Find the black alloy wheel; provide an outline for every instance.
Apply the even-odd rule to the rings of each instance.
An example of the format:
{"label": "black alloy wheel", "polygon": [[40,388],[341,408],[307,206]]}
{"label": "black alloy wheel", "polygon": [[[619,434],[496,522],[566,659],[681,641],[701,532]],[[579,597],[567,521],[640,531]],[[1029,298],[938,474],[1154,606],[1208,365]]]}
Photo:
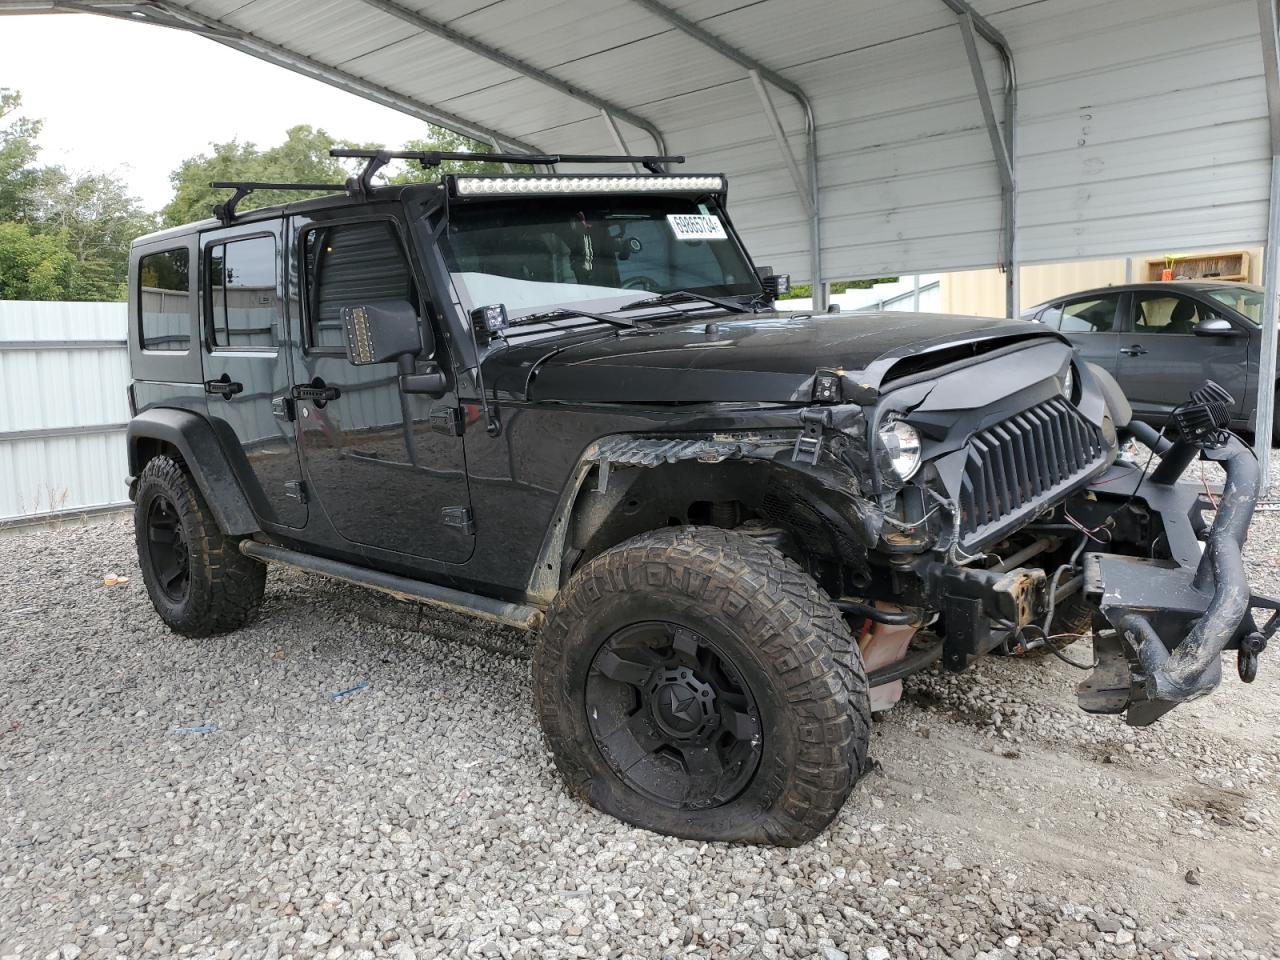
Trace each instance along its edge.
{"label": "black alloy wheel", "polygon": [[175,506],[165,495],[161,494],[154,497],[150,505],[147,516],[148,558],[156,584],[166,597],[175,603],[181,603],[185,598],[190,586],[190,554],[185,533]]}
{"label": "black alloy wheel", "polygon": [[606,639],[592,662],[584,692],[589,728],[598,749],[619,779],[646,798],[676,810],[696,810],[719,806],[738,796],[757,769],[763,750],[762,724],[757,704],[741,674],[710,640],[679,624],[649,620],[622,628]]}

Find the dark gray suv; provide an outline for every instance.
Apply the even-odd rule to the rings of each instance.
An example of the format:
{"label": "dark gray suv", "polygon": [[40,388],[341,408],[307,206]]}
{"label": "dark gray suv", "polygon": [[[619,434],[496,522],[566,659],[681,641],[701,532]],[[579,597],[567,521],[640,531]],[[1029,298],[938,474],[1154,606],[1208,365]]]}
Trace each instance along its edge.
{"label": "dark gray suv", "polygon": [[[1230,387],[1233,398],[1232,425],[1237,429],[1253,431],[1257,407],[1263,287],[1252,285],[1209,280],[1142,283],[1108,287],[1075,293],[1034,306],[1022,314],[1024,319],[1035,320],[1062,332],[1077,346],[1084,358],[1114,375],[1132,405],[1135,417],[1158,426],[1166,424],[1174,407],[1185,400],[1190,390],[1208,378]],[[1273,442],[1280,442],[1280,429],[1273,428]]]}

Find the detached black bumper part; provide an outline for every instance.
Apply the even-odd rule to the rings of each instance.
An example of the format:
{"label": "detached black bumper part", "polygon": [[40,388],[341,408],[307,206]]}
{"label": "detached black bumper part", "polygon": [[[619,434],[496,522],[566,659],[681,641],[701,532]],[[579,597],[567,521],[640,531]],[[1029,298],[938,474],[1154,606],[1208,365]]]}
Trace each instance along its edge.
{"label": "detached black bumper part", "polygon": [[1169,466],[1187,467],[1197,451],[1176,443],[1165,455],[1166,463],[1138,486],[1135,500],[1144,501],[1152,512],[1152,524],[1161,523],[1174,562],[1098,553],[1086,555],[1085,590],[1109,625],[1095,624],[1095,670],[1077,689],[1080,706],[1091,713],[1125,713],[1129,725],[1149,725],[1178,704],[1206,695],[1221,682],[1221,654],[1257,631],[1249,611],[1254,604],[1241,555],[1258,494],[1261,473],[1255,455],[1237,438],[1230,435],[1221,447],[1203,450],[1204,458],[1222,463],[1227,479],[1212,526],[1204,534],[1201,554],[1195,528],[1206,505],[1201,490],[1189,484],[1177,484]]}

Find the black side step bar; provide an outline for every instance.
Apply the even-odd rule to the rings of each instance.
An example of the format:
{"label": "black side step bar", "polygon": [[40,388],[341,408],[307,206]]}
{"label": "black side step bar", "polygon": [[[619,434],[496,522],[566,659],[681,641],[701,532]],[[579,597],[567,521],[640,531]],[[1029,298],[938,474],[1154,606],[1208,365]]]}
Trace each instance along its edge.
{"label": "black side step bar", "polygon": [[240,550],[244,555],[263,561],[277,563],[340,580],[388,594],[405,601],[426,603],[527,630],[535,629],[542,617],[542,611],[532,605],[503,601],[330,559],[307,554],[277,546],[247,539],[240,542]]}

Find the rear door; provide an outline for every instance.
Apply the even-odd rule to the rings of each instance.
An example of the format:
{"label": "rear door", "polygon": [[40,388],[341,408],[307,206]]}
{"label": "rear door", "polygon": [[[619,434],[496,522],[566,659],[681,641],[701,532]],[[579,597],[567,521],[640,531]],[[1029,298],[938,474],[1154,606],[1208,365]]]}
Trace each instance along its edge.
{"label": "rear door", "polygon": [[301,474],[291,413],[288,343],[283,306],[281,223],[279,219],[207,232],[200,239],[202,337],[205,345],[204,372],[208,416],[231,452],[242,451],[258,487],[247,491],[262,519],[291,527],[304,527],[309,514],[300,490]]}
{"label": "rear door", "polygon": [[1249,338],[1243,337],[1196,336],[1194,332],[1195,325],[1214,311],[1194,297],[1165,289],[1134,292],[1119,350],[1118,380],[1136,413],[1158,420],[1168,416],[1177,405],[1187,400],[1190,392],[1206,379],[1213,379],[1228,389],[1237,400],[1233,416],[1242,414]]}
{"label": "rear door", "polygon": [[1059,330],[1076,346],[1085,360],[1103,367],[1112,375],[1116,374],[1119,342],[1118,323],[1123,295],[1117,292],[1065,299],[1054,303],[1039,315],[1040,322]]}

